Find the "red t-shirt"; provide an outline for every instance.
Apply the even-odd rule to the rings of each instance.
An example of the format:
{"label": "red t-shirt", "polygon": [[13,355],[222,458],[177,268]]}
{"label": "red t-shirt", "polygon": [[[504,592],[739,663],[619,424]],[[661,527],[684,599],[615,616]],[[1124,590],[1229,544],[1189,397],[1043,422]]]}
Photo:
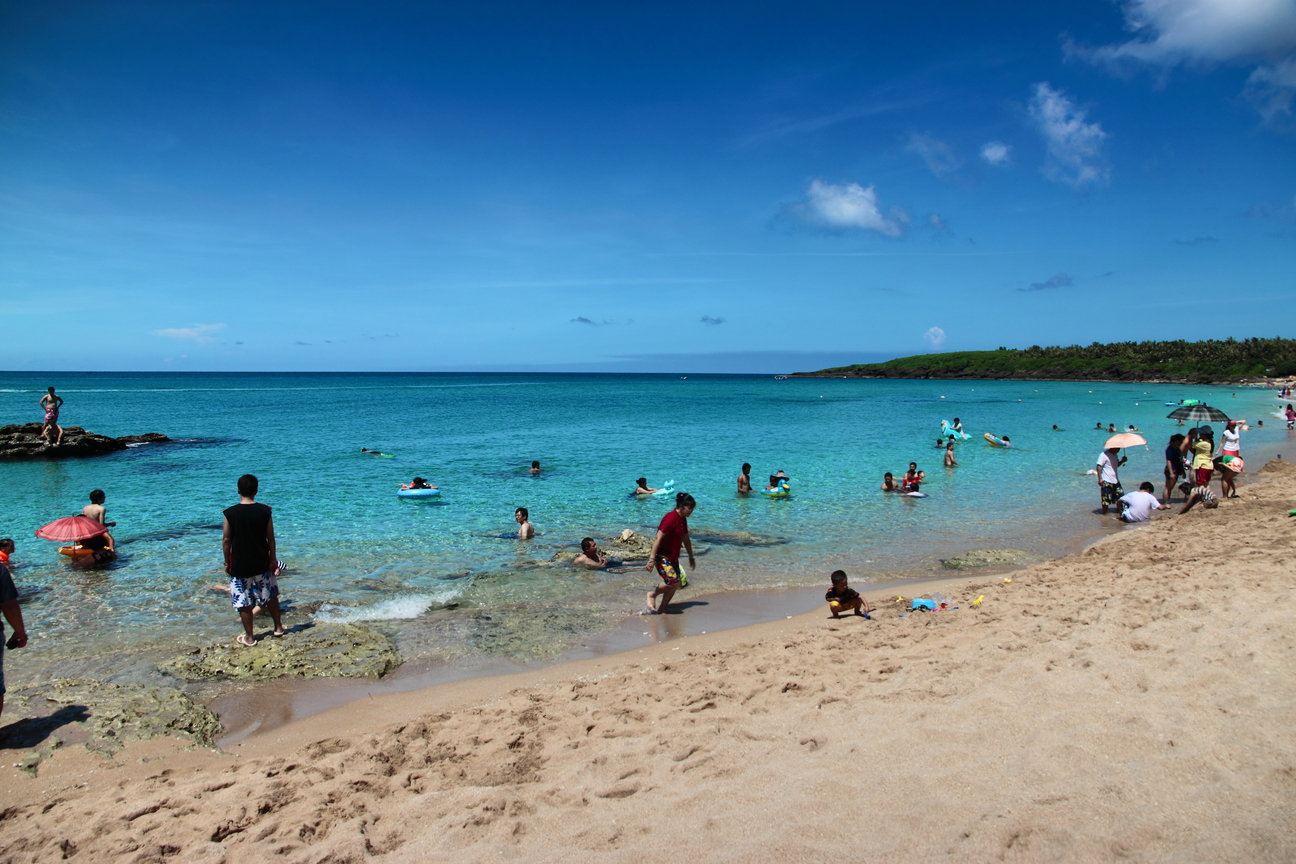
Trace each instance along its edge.
{"label": "red t-shirt", "polygon": [[673,509],[664,516],[659,525],[659,530],[664,536],[658,550],[659,556],[672,560],[678,560],[682,543],[688,532],[687,519],[681,515],[677,509]]}

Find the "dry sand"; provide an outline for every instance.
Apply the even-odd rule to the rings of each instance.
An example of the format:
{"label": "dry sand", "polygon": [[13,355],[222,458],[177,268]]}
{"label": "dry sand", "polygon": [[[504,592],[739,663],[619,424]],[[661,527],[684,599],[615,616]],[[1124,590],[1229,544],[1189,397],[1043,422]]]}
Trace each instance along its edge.
{"label": "dry sand", "polygon": [[1184,861],[1291,861],[1296,859],[1296,607],[1292,584],[1296,465],[1271,462],[1261,479],[1216,510],[1167,515],[1068,558],[1040,564],[1003,579],[982,577],[936,586],[958,598],[958,611],[906,615],[881,596],[873,621],[813,615],[520,675],[464,682],[347,705],[252,739],[226,753],[186,750],[174,740],[136,743],[110,761],[75,747],[55,753],[34,780],[6,767],[0,817],[0,861],[394,861]]}

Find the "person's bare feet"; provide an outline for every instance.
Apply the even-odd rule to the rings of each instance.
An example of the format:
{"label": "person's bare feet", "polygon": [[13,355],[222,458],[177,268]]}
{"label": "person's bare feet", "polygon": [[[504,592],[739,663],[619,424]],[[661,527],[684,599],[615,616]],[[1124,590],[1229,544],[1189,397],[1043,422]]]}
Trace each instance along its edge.
{"label": "person's bare feet", "polygon": [[655,599],[656,595],[654,591],[649,591],[646,596],[646,605],[650,612],[656,614],[658,610],[655,604]]}

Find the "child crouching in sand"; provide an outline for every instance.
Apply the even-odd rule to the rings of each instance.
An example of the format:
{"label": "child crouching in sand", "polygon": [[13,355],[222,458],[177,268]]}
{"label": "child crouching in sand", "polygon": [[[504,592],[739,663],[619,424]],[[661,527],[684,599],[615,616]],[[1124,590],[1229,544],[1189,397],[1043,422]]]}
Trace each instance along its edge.
{"label": "child crouching in sand", "polygon": [[848,578],[846,573],[840,569],[832,573],[830,578],[833,587],[824,595],[829,604],[833,619],[840,618],[840,613],[853,609],[856,615],[871,620],[871,609],[865,598],[856,591],[848,586]]}

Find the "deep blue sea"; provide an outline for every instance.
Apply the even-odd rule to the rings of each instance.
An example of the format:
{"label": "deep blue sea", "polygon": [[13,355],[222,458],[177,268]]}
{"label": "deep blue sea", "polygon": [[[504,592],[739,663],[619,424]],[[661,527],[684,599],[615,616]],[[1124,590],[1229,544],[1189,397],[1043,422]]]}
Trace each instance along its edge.
{"label": "deep blue sea", "polygon": [[[121,681],[151,676],[152,663],[186,645],[234,637],[238,621],[227,600],[208,587],[223,580],[219,529],[222,509],[237,502],[235,479],[245,472],[260,477],[260,501],[273,505],[280,555],[292,569],[281,588],[296,613],[327,621],[364,621],[391,634],[406,659],[545,656],[635,614],[656,577],[642,570],[591,574],[552,562],[584,536],[611,537],[627,528],[650,535],[671,502],[630,496],[637,476],[693,494],[699,503],[690,524],[702,554],[688,592],[822,584],[831,570],[844,567],[855,582],[931,574],[943,559],[977,547],[1014,547],[1044,556],[1061,554],[1112,527],[1098,514],[1092,467],[1106,437],[1094,423],[1140,426],[1151,446],[1132,450],[1122,476],[1129,491],[1145,478],[1161,483],[1162,450],[1176,426],[1163,402],[1195,397],[1264,426],[1243,434],[1243,455],[1281,452],[1287,439],[1271,390],[1159,385],[802,379],[743,376],[475,374],[322,374],[0,373],[0,423],[39,421],[38,399],[51,384],[66,400],[61,422],[115,436],[157,431],[177,440],[99,458],[0,465],[0,535],[17,539],[17,573],[32,641],[22,664],[10,664],[10,685],[46,675],[95,675]],[[122,558],[106,571],[75,570],[33,531],[48,520],[79,512],[93,488],[103,488]],[[742,462],[751,462],[756,483],[781,468],[792,477],[793,497],[780,501],[734,493]],[[928,473],[924,500],[881,494],[878,489],[884,470],[900,475],[912,460]],[[935,443],[942,419],[958,416],[973,439],[957,445],[958,468],[944,469]],[[433,502],[398,499],[397,487],[417,474],[432,480],[444,493]],[[528,507],[539,536],[525,543],[509,536],[516,506]],[[981,438],[984,432],[1011,436],[1014,449],[993,448]],[[395,458],[363,456],[361,447],[382,450]],[[539,477],[526,472],[533,458],[543,465]]]}

